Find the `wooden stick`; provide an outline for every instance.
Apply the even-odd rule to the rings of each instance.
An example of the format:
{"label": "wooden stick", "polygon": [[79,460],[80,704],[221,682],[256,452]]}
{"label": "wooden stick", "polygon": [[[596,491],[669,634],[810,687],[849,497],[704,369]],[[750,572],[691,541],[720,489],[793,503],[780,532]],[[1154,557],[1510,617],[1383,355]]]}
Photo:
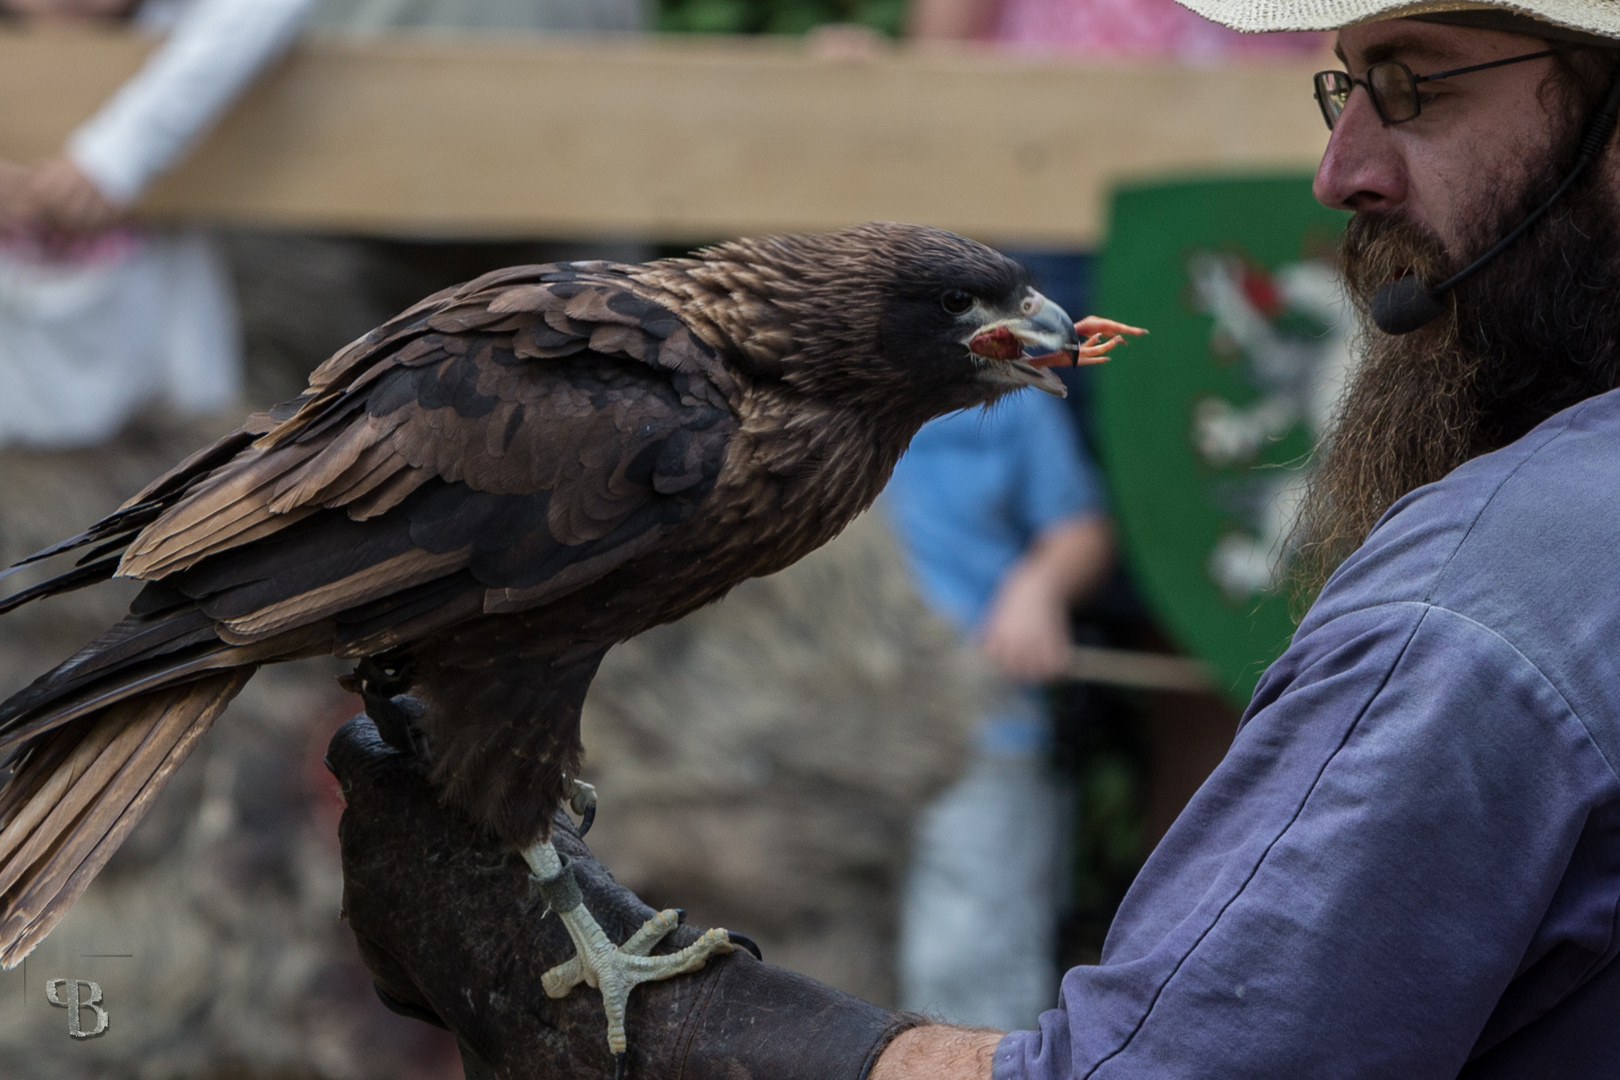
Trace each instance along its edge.
{"label": "wooden stick", "polygon": [[1180,656],[1087,646],[1076,646],[1072,651],[1069,677],[1075,681],[1130,688],[1188,692],[1212,692],[1216,689],[1212,671],[1203,662]]}

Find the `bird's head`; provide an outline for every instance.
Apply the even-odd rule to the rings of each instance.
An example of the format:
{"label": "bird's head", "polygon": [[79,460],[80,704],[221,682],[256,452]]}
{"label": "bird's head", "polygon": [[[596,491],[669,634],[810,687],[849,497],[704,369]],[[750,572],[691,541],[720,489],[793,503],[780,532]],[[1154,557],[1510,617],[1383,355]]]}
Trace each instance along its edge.
{"label": "bird's head", "polygon": [[740,240],[701,250],[695,258],[666,261],[660,279],[684,294],[683,312],[701,334],[761,378],[781,380],[802,393],[916,411],[924,417],[987,402],[1027,385],[1062,397],[1064,385],[1048,368],[1071,361],[1079,341],[1072,318],[1033,288],[1028,272],[1017,262],[983,245],[937,228],[872,222],[835,233]]}

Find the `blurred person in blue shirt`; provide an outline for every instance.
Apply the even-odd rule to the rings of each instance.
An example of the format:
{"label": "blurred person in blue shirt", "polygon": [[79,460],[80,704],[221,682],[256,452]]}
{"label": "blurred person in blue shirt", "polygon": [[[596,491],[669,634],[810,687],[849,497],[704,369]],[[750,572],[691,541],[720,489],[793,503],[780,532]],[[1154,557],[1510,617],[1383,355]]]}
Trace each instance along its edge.
{"label": "blurred person in blue shirt", "polygon": [[980,649],[1005,681],[994,707],[978,724],[974,752],[962,778],[927,810],[920,822],[901,903],[900,1004],[956,1022],[1004,1029],[1026,1027],[1054,1000],[1057,985],[1056,940],[1067,801],[1048,769],[1052,724],[1038,688],[1064,675],[1072,646],[1069,612],[1104,582],[1113,566],[1113,541],[1100,484],[1069,409],[1052,397],[1025,389],[989,408],[952,414],[925,425],[896,469],[883,502],[925,600]]}

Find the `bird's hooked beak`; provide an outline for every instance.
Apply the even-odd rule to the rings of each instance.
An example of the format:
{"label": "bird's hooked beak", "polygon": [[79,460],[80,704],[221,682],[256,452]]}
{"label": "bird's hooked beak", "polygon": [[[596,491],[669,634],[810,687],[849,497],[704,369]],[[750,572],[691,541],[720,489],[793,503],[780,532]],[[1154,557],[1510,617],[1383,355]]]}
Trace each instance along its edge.
{"label": "bird's hooked beak", "polygon": [[1020,314],[981,325],[964,344],[980,366],[980,378],[989,382],[1019,386],[1033,386],[1059,397],[1066,397],[1066,387],[1049,369],[1054,366],[1074,364],[1080,341],[1074,322],[1061,307],[1032,288],[1025,293],[1020,305]]}

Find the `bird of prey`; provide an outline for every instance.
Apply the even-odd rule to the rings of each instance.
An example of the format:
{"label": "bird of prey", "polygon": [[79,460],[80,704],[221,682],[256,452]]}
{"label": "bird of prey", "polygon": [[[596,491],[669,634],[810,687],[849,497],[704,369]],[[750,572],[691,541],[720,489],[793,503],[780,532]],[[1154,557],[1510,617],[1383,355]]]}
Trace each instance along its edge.
{"label": "bird of prey", "polygon": [[912,436],[926,420],[1030,386],[1061,395],[1053,358],[1098,360],[1127,328],[1095,319],[1086,338],[1011,259],[936,228],[874,223],[832,234],[736,241],[644,265],[581,262],[503,269],[430,297],[331,357],[312,374],[308,390],[177,465],[111,515],[25,562],[88,548],[74,568],[0,602],[0,609],[119,576],[146,582],[123,621],[0,706],[0,962],[14,966],[46,934],[132,828],[160,786],[260,664],[326,653],[358,661],[353,683],[389,740],[418,754],[442,798],[527,858],[572,933],[578,952],[546,985],[558,997],[582,980],[604,991],[611,1049],[622,1056],[624,1003],[635,983],[692,969],[732,945],[722,929],[674,956],[647,955],[676,922],[669,912],[616,948],[582,906],[568,904],[565,869],[548,839],[552,817],[566,802],[585,812],[590,796],[578,782],[580,705],[599,662],[611,645],[716,600],[738,581],[779,570],[828,540],[874,500]]}

